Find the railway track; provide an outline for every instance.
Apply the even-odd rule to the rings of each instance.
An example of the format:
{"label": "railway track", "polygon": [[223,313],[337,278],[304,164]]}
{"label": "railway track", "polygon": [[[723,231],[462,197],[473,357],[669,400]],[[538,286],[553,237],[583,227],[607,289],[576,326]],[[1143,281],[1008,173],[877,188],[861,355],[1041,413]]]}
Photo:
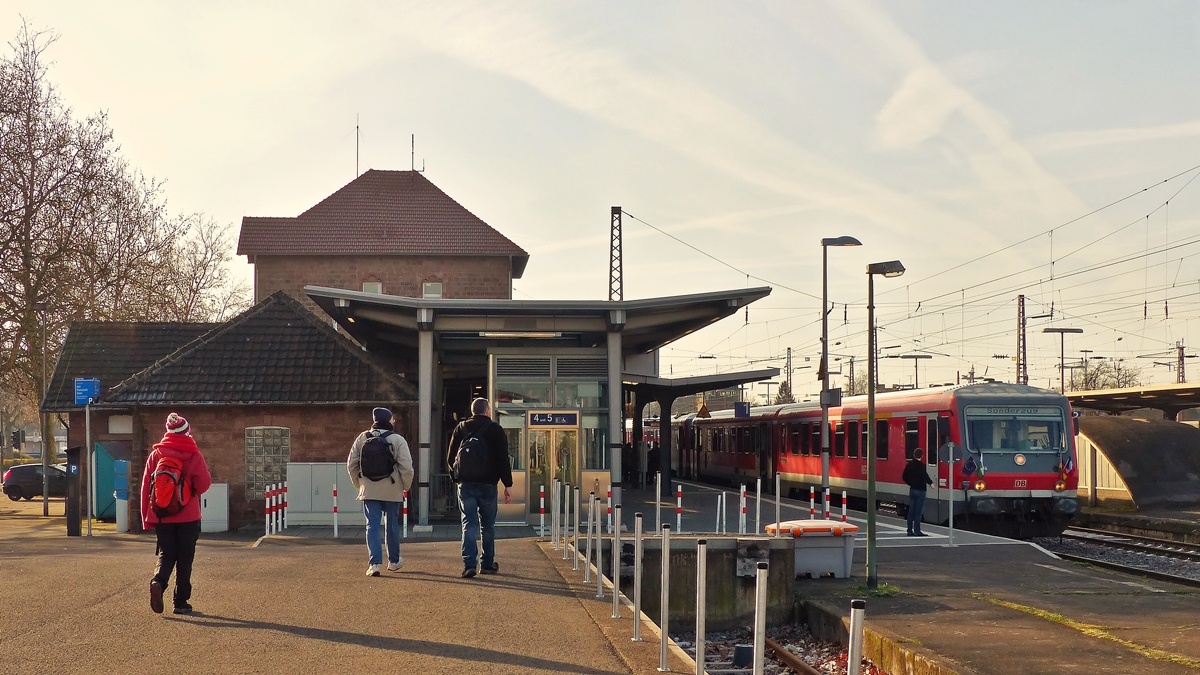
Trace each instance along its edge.
{"label": "railway track", "polygon": [[1145,536],[1120,534],[1085,528],[1069,528],[1058,537],[1041,539],[1042,545],[1064,559],[1085,563],[1125,573],[1200,588],[1200,546]]}
{"label": "railway track", "polygon": [[1062,538],[1083,541],[1107,547],[1200,562],[1200,545],[1191,544],[1169,540],[1137,535],[1121,534],[1100,530],[1071,527],[1062,533]]}

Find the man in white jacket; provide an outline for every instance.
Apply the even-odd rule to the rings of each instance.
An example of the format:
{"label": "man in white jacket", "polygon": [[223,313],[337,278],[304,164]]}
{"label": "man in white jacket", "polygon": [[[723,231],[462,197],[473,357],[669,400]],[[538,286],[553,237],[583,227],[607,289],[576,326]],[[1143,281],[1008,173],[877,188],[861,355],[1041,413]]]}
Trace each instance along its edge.
{"label": "man in white jacket", "polygon": [[[400,505],[413,480],[414,470],[409,446],[404,438],[394,431],[395,418],[388,408],[374,408],[372,428],[358,435],[352,446],[347,462],[348,473],[358,492],[357,499],[362,502],[366,521],[366,537],[369,554],[368,576],[379,576],[382,564],[381,517],[386,516],[388,560],[387,570],[395,572],[403,566],[403,560],[400,554]],[[386,441],[386,448],[380,441],[375,439]],[[390,449],[390,458],[385,454]]]}

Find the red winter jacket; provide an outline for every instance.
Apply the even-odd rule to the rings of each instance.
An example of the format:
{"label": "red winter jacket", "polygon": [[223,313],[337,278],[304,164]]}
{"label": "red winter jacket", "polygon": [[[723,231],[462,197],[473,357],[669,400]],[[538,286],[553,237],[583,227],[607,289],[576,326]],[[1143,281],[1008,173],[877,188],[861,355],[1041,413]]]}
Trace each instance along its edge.
{"label": "red winter jacket", "polygon": [[[151,529],[157,522],[176,523],[197,521],[201,519],[200,496],[209,489],[212,483],[212,478],[202,454],[191,435],[166,433],[147,458],[141,486],[141,510],[143,529]],[[182,462],[185,484],[191,488],[188,501],[180,512],[160,519],[152,510],[150,497],[153,480],[152,476],[160,457],[164,455],[177,458]]]}

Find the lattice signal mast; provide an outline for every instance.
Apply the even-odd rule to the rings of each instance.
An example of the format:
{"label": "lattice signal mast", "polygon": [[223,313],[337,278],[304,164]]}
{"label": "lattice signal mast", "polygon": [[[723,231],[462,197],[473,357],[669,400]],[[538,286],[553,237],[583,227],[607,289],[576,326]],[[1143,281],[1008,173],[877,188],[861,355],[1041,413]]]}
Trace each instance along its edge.
{"label": "lattice signal mast", "polygon": [[1177,383],[1181,384],[1186,383],[1184,346],[1182,340],[1177,343]]}
{"label": "lattice signal mast", "polygon": [[618,301],[623,300],[623,274],[622,251],[622,208],[614,205],[611,209],[610,265],[609,301]]}
{"label": "lattice signal mast", "polygon": [[1017,343],[1017,384],[1028,385],[1029,378],[1028,373],[1027,352],[1026,329],[1025,295],[1018,295],[1018,320]]}

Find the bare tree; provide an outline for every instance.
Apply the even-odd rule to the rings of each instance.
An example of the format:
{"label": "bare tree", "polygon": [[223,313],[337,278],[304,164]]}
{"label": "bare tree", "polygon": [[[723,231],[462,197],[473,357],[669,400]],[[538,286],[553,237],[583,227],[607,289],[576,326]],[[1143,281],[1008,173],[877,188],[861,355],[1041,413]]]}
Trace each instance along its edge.
{"label": "bare tree", "polygon": [[866,372],[857,373],[851,382],[847,377],[848,390],[845,394],[850,396],[857,395],[864,395],[868,393],[869,384]]}
{"label": "bare tree", "polygon": [[1135,387],[1142,385],[1141,376],[1142,372],[1140,367],[1130,365],[1125,363],[1123,359],[1117,360],[1101,360],[1088,364],[1087,370],[1080,368],[1072,370],[1069,383],[1070,389],[1076,391]]}

